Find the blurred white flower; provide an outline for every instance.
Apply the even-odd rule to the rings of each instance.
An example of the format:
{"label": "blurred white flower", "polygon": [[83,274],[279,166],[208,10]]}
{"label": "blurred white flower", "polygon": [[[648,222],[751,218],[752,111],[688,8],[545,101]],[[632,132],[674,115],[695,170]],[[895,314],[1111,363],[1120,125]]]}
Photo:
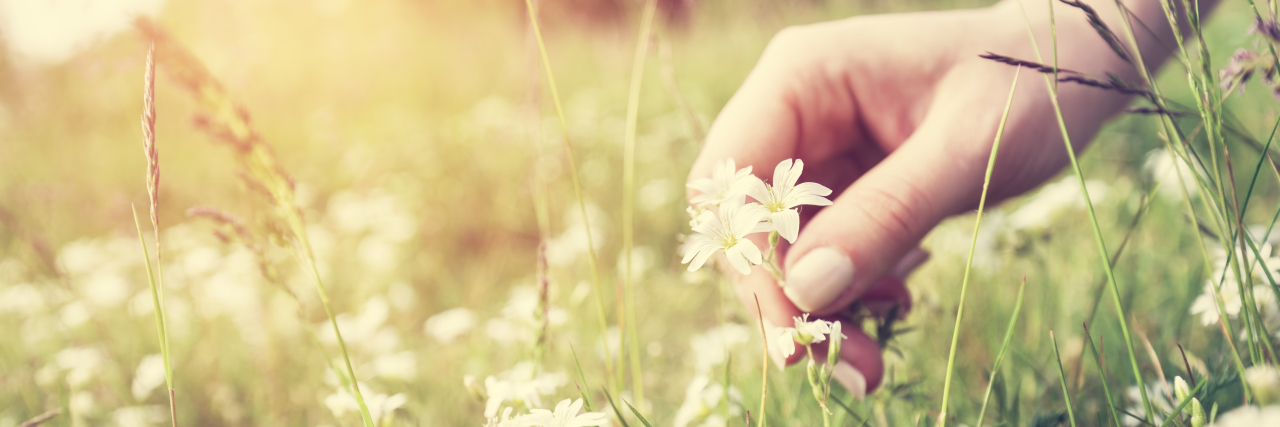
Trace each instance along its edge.
{"label": "blurred white flower", "polygon": [[[641,280],[645,273],[649,271],[653,266],[656,256],[653,249],[648,246],[638,246],[633,248],[631,255],[631,264],[632,280],[637,281]],[[626,269],[626,258],[623,253],[619,253],[617,264],[617,270],[621,276]]]}
{"label": "blurred white flower", "polygon": [[[508,344],[518,342],[529,342],[536,339],[538,330],[541,326],[539,319],[539,296],[536,288],[528,284],[512,287],[510,299],[501,312],[501,317],[490,320],[486,326],[486,331],[489,336],[499,343]],[[553,327],[562,325],[568,321],[569,316],[568,312],[558,307],[550,306],[547,310],[547,319],[548,325]]]}
{"label": "blurred white flower", "polygon": [[668,180],[664,179],[656,179],[650,181],[641,187],[638,193],[638,206],[645,211],[653,211],[663,207],[668,203],[672,201],[674,195]]}
{"label": "blurred white flower", "polygon": [[787,159],[776,165],[771,186],[753,175],[749,176],[750,185],[748,194],[762,204],[769,212],[768,219],[780,236],[793,243],[798,236],[800,222],[797,208],[802,205],[827,206],[833,203],[824,197],[830,195],[833,191],[819,184],[810,182],[796,184],[803,169],[803,161]]}
{"label": "blurred white flower", "polygon": [[21,283],[0,290],[0,314],[9,313],[13,313],[23,316],[29,316],[45,308],[45,299],[38,289],[33,285],[26,283]]}
{"label": "blurred white flower", "polygon": [[523,405],[530,408],[537,408],[542,406],[541,396],[553,394],[560,387],[568,383],[568,377],[562,373],[538,372],[534,364],[530,362],[521,362],[510,370],[485,379],[485,391],[488,396],[485,412],[485,418],[491,418],[495,416],[500,406],[505,402],[510,402]]}
{"label": "blurred white flower", "polygon": [[[1165,381],[1157,379],[1146,386],[1146,391],[1148,399],[1158,410],[1152,415],[1154,423],[1158,425],[1163,422],[1163,418],[1160,414],[1171,413],[1175,405],[1171,404],[1169,400],[1173,392],[1173,388]],[[1126,410],[1129,414],[1135,414],[1141,416],[1146,413],[1143,403],[1141,392],[1136,385],[1126,388],[1126,394],[1129,404]],[[1146,425],[1143,421],[1127,415],[1122,417],[1121,422],[1126,426],[1137,426]]]}
{"label": "blurred white flower", "polygon": [[728,355],[734,348],[749,341],[751,330],[746,326],[734,323],[728,323],[710,329],[703,333],[692,337],[690,341],[690,347],[693,352],[693,359],[696,372],[703,374],[710,373],[714,366],[725,362]]}
{"label": "blurred white flower", "polygon": [[734,160],[730,158],[722,161],[715,166],[711,177],[698,179],[686,185],[688,187],[701,193],[690,200],[691,204],[698,206],[705,206],[722,204],[727,201],[743,199],[750,187],[752,166],[749,166],[740,170],[736,168]]}
{"label": "blurred white flower", "polygon": [[755,244],[745,236],[758,231],[757,226],[769,213],[765,208],[755,203],[736,205],[731,204],[721,204],[719,215],[709,212],[704,212],[700,221],[693,229],[697,234],[691,237],[684,247],[684,256],[681,262],[689,264],[688,271],[698,270],[716,252],[723,250],[730,264],[742,274],[749,274],[752,265],[757,265],[763,262],[762,253]]}
{"label": "blurred white flower", "polygon": [[[587,242],[588,228],[584,225],[580,208],[576,204],[567,208],[564,219],[565,229],[561,234],[548,240],[546,252],[548,263],[553,266],[568,266],[577,260],[579,256],[588,250]],[[606,242],[606,234],[609,230],[606,213],[594,203],[587,201],[586,206],[587,215],[590,225],[590,235],[593,248],[598,252]]]}
{"label": "blurred white flower", "polygon": [[592,412],[580,413],[583,406],[582,399],[572,400],[566,399],[557,404],[554,411],[542,409],[532,409],[526,425],[545,427],[575,427],[604,426],[609,424],[608,415],[604,412]]}
{"label": "blurred white flower", "polygon": [[75,301],[65,305],[59,312],[60,319],[65,326],[69,328],[75,328],[85,323],[91,318],[91,314],[86,304],[79,301]]}
{"label": "blurred white flower", "polygon": [[83,347],[73,347],[61,351],[54,355],[53,360],[54,372],[65,372],[67,381],[74,389],[86,384],[91,380],[99,376],[104,359],[101,351],[95,348]]}
{"label": "blurred white flower", "polygon": [[166,384],[166,375],[164,362],[161,354],[152,354],[144,357],[138,366],[132,384],[132,393],[137,401],[142,402],[146,400],[156,388]]}
{"label": "blurred white flower", "polygon": [[507,406],[503,411],[501,416],[488,417],[487,421],[484,427],[524,427],[529,425],[533,421],[528,414],[512,417],[513,408]]}
{"label": "blurred white flower", "polygon": [[1183,197],[1182,191],[1179,186],[1184,185],[1188,195],[1195,197],[1198,193],[1198,188],[1192,171],[1187,164],[1163,148],[1157,148],[1147,153],[1143,166],[1143,170],[1149,179],[1160,184],[1158,192],[1161,196],[1173,201],[1180,201]]}
{"label": "blurred white flower", "polygon": [[418,357],[411,351],[400,352],[380,355],[373,362],[373,369],[376,375],[386,378],[393,378],[408,381],[413,379],[417,376],[417,372]]}
{"label": "blurred white flower", "polygon": [[169,420],[169,413],[167,407],[159,405],[146,405],[142,406],[134,406],[119,408],[112,412],[113,425],[117,427],[148,427],[157,425]]}
{"label": "blurred white flower", "polygon": [[475,317],[471,310],[461,307],[456,307],[437,314],[427,319],[424,326],[426,333],[434,338],[444,344],[450,343],[459,336],[466,334],[474,327],[476,322]]}
{"label": "blurred white flower", "polygon": [[1280,403],[1280,372],[1274,367],[1266,365],[1256,365],[1246,369],[1243,376],[1245,382],[1253,392],[1257,403],[1268,404]]}
{"label": "blurred white flower", "polygon": [[1216,420],[1211,426],[1218,427],[1247,427],[1270,426],[1280,425],[1280,405],[1273,405],[1262,407],[1247,405],[1236,408],[1218,416]]}
{"label": "blurred white flower", "polygon": [[[1012,229],[1017,230],[1040,229],[1046,227],[1058,213],[1070,208],[1083,208],[1085,205],[1078,180],[1074,175],[1069,175],[1060,180],[1042,187],[1039,191],[1016,210],[1008,216],[1008,226]],[[1105,199],[1109,191],[1109,186],[1106,182],[1098,180],[1090,180],[1085,183],[1091,200],[1095,205]]]}
{"label": "blurred white flower", "polygon": [[[338,314],[335,318],[342,333],[343,339],[349,344],[366,345],[375,343],[380,338],[378,335],[389,316],[389,306],[384,298],[376,294],[364,303],[358,316],[347,313]],[[317,325],[317,331],[322,342],[333,344],[337,342],[332,326],[328,321]]]}
{"label": "blurred white flower", "polygon": [[46,63],[57,63],[67,59],[96,40],[129,28],[132,20],[141,15],[156,15],[163,4],[164,0],[121,0],[109,1],[75,0],[49,1],[39,0],[8,0],[0,3],[0,30],[13,53]]}
{"label": "blurred white flower", "polygon": [[725,419],[719,414],[712,414],[728,396],[727,404],[730,416],[735,417],[741,414],[740,402],[742,398],[740,392],[731,386],[726,396],[723,385],[711,382],[710,378],[705,375],[697,375],[690,383],[686,389],[685,398],[677,412],[673,423],[675,427],[687,427],[691,426],[708,427],[725,426]]}
{"label": "blurred white flower", "polygon": [[[402,392],[390,396],[382,393],[377,392],[364,383],[357,383],[372,419],[376,422],[403,406],[407,401],[406,397]],[[348,387],[340,386],[331,394],[324,399],[324,403],[336,417],[341,418],[347,414],[359,412],[359,405]]]}

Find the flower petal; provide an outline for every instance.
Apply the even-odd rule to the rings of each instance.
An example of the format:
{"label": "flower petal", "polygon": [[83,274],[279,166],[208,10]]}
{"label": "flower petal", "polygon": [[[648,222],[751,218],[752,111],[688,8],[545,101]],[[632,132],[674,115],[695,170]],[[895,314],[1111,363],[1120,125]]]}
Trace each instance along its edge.
{"label": "flower petal", "polygon": [[[726,249],[726,256],[729,262],[736,270],[745,275],[751,273],[751,264],[747,257],[743,253],[744,249],[743,245],[740,243]],[[754,249],[754,244],[749,245]],[[744,240],[741,242],[749,242]],[[756,251],[758,255],[758,249]]]}
{"label": "flower petal", "polygon": [[794,243],[798,237],[799,223],[799,217],[798,212],[793,209],[786,209],[782,211],[770,214],[770,219],[776,228],[780,236],[784,238],[790,243]]}
{"label": "flower petal", "polygon": [[688,271],[695,271],[705,264],[705,262],[719,249],[713,245],[702,248],[695,256],[689,264]]}
{"label": "flower petal", "polygon": [[761,252],[754,242],[746,239],[741,239],[733,247],[726,250],[727,255],[731,250],[743,257],[752,264],[755,265],[762,264],[763,260]]}

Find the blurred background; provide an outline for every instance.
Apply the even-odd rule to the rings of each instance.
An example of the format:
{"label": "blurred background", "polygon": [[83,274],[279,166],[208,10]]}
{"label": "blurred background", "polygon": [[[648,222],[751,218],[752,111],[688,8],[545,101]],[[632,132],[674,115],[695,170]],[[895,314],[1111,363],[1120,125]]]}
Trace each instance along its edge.
{"label": "blurred background", "polygon": [[[151,302],[131,210],[148,206],[139,118],[146,42],[132,20],[147,16],[193,53],[248,115],[293,181],[319,265],[366,397],[383,425],[481,425],[485,404],[465,382],[543,376],[553,386],[539,406],[578,396],[575,351],[592,390],[606,384],[603,354],[619,352],[613,305],[621,269],[622,146],[628,82],[643,2],[618,0],[542,1],[539,17],[565,108],[601,266],[610,331],[599,331],[586,258],[586,230],[577,211],[558,127],[522,0],[357,1],[0,0],[0,356],[0,427],[14,426],[49,409],[63,409],[50,425],[161,425],[170,422]],[[721,278],[709,269],[686,274],[676,252],[686,228],[684,180],[705,129],[745,77],[771,37],[783,27],[865,14],[986,6],[992,1],[661,0],[641,98],[638,130],[635,270],[638,338],[647,397],[640,409],[660,425],[743,425],[741,414],[759,403],[759,334]],[[219,224],[186,215],[192,206],[213,206],[257,228],[261,201],[244,183],[233,151],[191,124],[202,107],[171,79],[161,57],[156,85],[163,264],[180,425],[355,425],[359,415],[331,367],[338,352],[307,275],[288,251],[273,244],[261,256],[225,238]],[[1104,340],[1119,337],[1109,301],[1096,311],[1101,277],[1076,184],[1056,179],[1043,189],[1003,205],[984,220],[964,333],[953,413],[975,416],[1022,277],[1029,287],[994,414],[1015,425],[1053,425],[1064,414],[1047,330],[1055,327],[1069,373],[1079,372],[1083,320]],[[1138,328],[1145,330],[1165,368],[1182,364],[1169,350],[1180,342],[1210,372],[1226,365],[1222,335],[1189,314],[1205,274],[1175,186],[1146,201],[1149,185],[1166,177],[1150,118],[1125,117],[1108,126],[1083,160],[1107,239],[1118,243],[1144,202],[1153,205],[1116,268]],[[886,357],[889,371],[884,389],[838,414],[845,422],[901,425],[937,409],[949,336],[973,217],[949,220],[924,242],[935,257],[908,281],[918,303]],[[774,424],[803,426],[817,417],[800,370],[770,376]],[[551,293],[550,338],[535,370],[536,264],[540,240],[536,182],[546,182],[544,217]],[[1249,10],[1224,4],[1206,34],[1224,53],[1251,44]],[[1245,128],[1264,137],[1277,110],[1266,89],[1249,92],[1228,103]],[[297,298],[269,283],[258,260],[266,259]],[[1171,97],[1185,96],[1185,75],[1165,70]],[[1260,207],[1275,204],[1277,184],[1259,183]],[[1104,358],[1121,367],[1126,356],[1107,342]],[[713,394],[706,378],[734,386]],[[1076,388],[1097,391],[1097,381],[1080,379]],[[1269,207],[1250,220],[1268,225]],[[1096,411],[1100,397],[1079,404]]]}

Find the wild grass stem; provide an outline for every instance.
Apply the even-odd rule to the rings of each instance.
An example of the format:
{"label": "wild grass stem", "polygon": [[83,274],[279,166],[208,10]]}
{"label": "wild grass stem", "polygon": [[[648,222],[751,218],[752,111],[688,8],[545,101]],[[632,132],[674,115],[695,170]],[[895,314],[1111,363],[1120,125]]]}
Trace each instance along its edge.
{"label": "wild grass stem", "polygon": [[[633,390],[636,403],[643,406],[644,398],[643,375],[640,361],[635,302],[635,288],[633,268],[635,182],[635,151],[639,103],[646,59],[648,55],[651,36],[651,29],[656,9],[656,0],[646,0],[634,57],[628,99],[624,139],[623,192],[623,252],[624,265],[623,280],[626,297],[624,303],[628,319],[627,335],[631,344],[629,348]],[[620,352],[625,347],[619,346]]]}
{"label": "wild grass stem", "polygon": [[972,267],[977,240],[992,175],[1001,142],[1016,90],[1021,68],[1016,69],[1006,103],[996,133],[986,169],[982,190],[976,215],[969,253],[963,276],[955,323],[948,358],[943,390],[942,402],[937,425],[945,427],[948,413],[949,393],[954,368],[960,330],[964,311],[969,279]]}

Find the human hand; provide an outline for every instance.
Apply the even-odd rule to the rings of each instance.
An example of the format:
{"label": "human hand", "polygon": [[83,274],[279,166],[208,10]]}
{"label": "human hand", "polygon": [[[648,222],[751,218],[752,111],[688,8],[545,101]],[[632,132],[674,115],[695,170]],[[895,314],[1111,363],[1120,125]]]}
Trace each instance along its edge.
{"label": "human hand", "polygon": [[[773,39],[742,86],[720,113],[690,174],[690,181],[710,176],[715,165],[730,158],[765,179],[779,162],[791,158],[805,161],[803,182],[813,181],[834,190],[832,206],[808,206],[801,213],[802,230],[793,244],[781,243],[785,288],[758,267],[756,274],[742,275],[726,267],[742,302],[754,313],[756,295],[766,323],[791,327],[793,318],[805,311],[837,321],[841,311],[857,300],[883,317],[894,304],[907,309],[911,298],[900,280],[926,257],[916,245],[942,219],[977,207],[987,162],[1015,69],[977,57],[986,51],[1035,60],[1022,10],[1014,3],[1007,2],[985,9],[869,16],[785,29]],[[1016,91],[988,195],[993,202],[1028,191],[1059,171],[1067,162],[1066,150],[1044,79],[1025,70]],[[1120,60],[1092,30],[1076,9],[1057,6],[1057,54],[1062,67],[1095,75],[1117,74],[1130,81],[1138,81],[1137,71]],[[1059,85],[1059,99],[1075,150],[1082,150],[1108,117],[1119,111],[1127,97],[1082,86]],[[849,327],[834,376],[855,396],[879,386],[884,364],[876,342],[856,327]],[[1047,5],[1037,4],[1026,11],[1046,62],[1053,63]],[[1166,53],[1150,47],[1143,50],[1154,64]],[[796,352],[778,363],[793,364],[805,352]],[[756,235],[758,245],[768,246]]]}

